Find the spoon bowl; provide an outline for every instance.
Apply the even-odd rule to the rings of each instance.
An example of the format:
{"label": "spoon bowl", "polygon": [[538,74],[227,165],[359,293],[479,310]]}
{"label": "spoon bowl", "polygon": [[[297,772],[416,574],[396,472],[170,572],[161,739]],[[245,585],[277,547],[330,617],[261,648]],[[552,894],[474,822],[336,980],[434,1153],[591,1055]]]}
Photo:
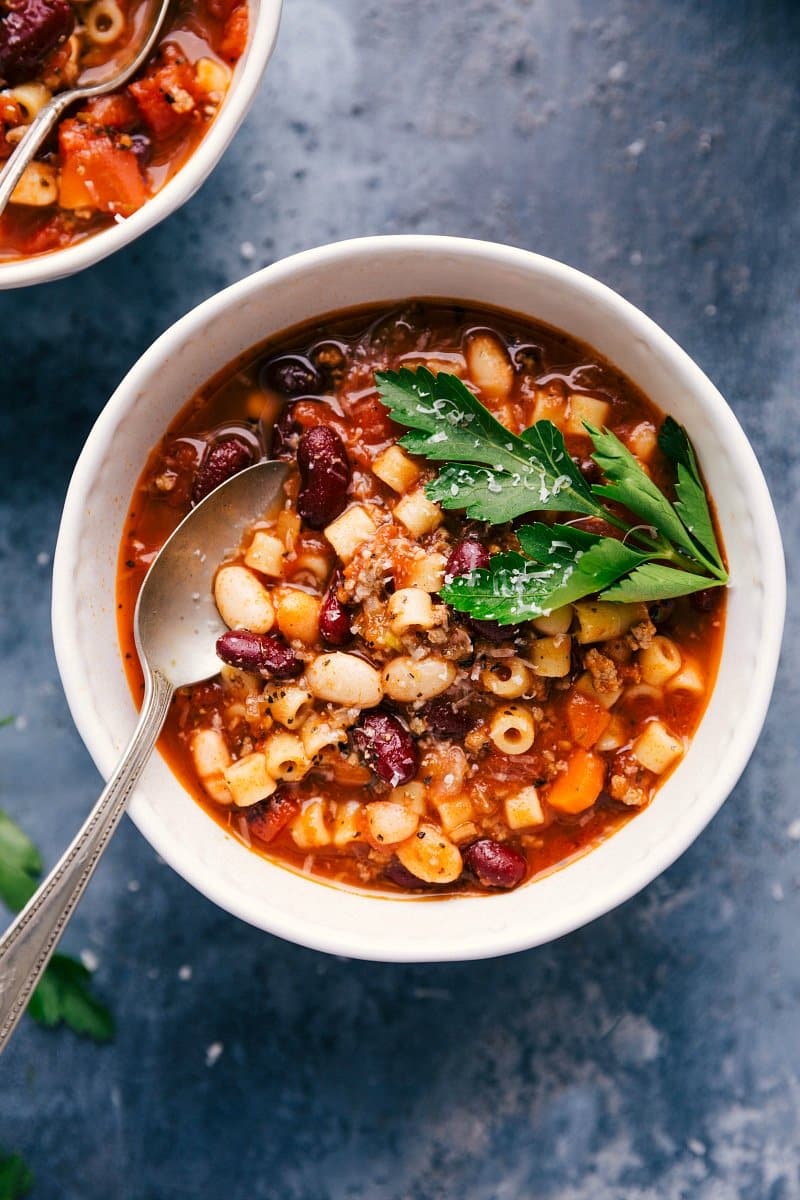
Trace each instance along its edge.
{"label": "spoon bowl", "polygon": [[145,693],[136,729],[111,778],[74,841],[0,940],[0,1054],[11,1036],[121,816],[162,729],[175,689],[213,676],[220,668],[214,647],[217,638],[225,629],[213,600],[213,583],[217,565],[239,545],[247,528],[259,517],[269,513],[280,499],[287,472],[286,463],[266,461],[245,469],[217,487],[185,517],[155,558],[142,585],[135,613],[135,640],[145,678]]}

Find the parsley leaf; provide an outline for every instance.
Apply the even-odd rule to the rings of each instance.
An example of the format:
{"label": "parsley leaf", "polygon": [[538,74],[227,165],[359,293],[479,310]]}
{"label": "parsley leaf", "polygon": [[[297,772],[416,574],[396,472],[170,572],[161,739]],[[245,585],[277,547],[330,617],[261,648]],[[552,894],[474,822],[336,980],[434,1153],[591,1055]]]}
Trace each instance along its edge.
{"label": "parsley leaf", "polygon": [[31,1017],[44,1026],[51,1027],[64,1023],[76,1033],[89,1036],[98,1041],[109,1041],[114,1033],[113,1019],[106,1006],[93,995],[89,989],[91,974],[83,964],[70,956],[55,953],[29,1003],[28,1010]]}
{"label": "parsley leaf", "polygon": [[508,624],[549,614],[552,610],[585,597],[612,583],[647,559],[647,554],[631,549],[619,540],[560,525],[550,526],[537,523],[519,528],[518,539],[528,558],[512,552],[493,556],[488,568],[455,578],[442,587],[442,598],[459,611],[467,612],[476,618],[494,620],[500,624]]}
{"label": "parsley leaf", "polygon": [[41,873],[43,865],[41,858],[34,844],[14,822],[0,810],[0,898],[13,912],[23,908],[35,891],[38,877]]}
{"label": "parsley leaf", "polygon": [[630,575],[602,593],[600,599],[617,602],[646,602],[682,596],[715,587],[724,586],[725,581],[691,573],[653,562],[649,562],[636,568]]}
{"label": "parsley leaf", "polygon": [[711,557],[718,570],[724,573],[724,567],[715,534],[707,497],[693,448],[685,429],[671,417],[667,417],[659,433],[658,444],[664,455],[676,464],[677,475],[675,490],[678,498],[674,506],[686,527],[695,539]]}
{"label": "parsley leaf", "polygon": [[375,374],[379,394],[395,420],[411,430],[399,442],[408,452],[449,464],[426,488],[427,497],[447,509],[465,510],[468,516],[501,524],[533,510],[566,511],[601,517],[605,515],[569,454],[560,431],[551,422],[540,422],[519,437],[511,433],[488,411],[458,377],[444,372],[434,375],[425,368],[383,372]]}
{"label": "parsley leaf", "polygon": [[29,1193],[34,1181],[32,1173],[20,1155],[15,1153],[7,1154],[0,1152],[0,1200],[20,1200]]}

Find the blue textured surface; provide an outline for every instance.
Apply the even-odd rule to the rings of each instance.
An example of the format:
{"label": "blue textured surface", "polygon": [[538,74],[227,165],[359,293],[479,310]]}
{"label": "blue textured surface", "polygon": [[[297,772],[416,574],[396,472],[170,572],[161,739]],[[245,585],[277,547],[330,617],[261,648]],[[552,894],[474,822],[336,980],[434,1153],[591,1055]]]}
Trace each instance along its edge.
{"label": "blue textured surface", "polygon": [[[259,1200],[623,1200],[797,1200],[800,1126],[800,870],[798,606],[792,597],[783,669],[760,747],[734,796],[694,847],[667,874],[620,910],[550,947],[494,962],[422,968],[344,962],[280,943],[215,909],[161,864],[130,823],[121,828],[68,932],[64,948],[97,957],[96,986],[115,1008],[119,1035],[107,1048],[24,1023],[2,1062],[0,1145],[22,1151],[36,1173],[35,1200]],[[0,710],[18,718],[0,737],[0,805],[23,823],[53,862],[94,798],[100,782],[72,726],[58,682],[49,636],[49,565],[68,476],[91,424],[116,383],[155,336],[195,303],[258,266],[306,246],[356,234],[393,231],[447,232],[512,242],[567,260],[620,290],[673,334],[721,387],[756,446],[778,507],[790,561],[790,593],[797,581],[800,463],[797,447],[800,291],[800,6],[789,0],[473,0],[434,6],[415,0],[288,0],[278,49],[252,114],[215,175],[186,208],[132,247],[74,280],[0,298],[0,565]]]}

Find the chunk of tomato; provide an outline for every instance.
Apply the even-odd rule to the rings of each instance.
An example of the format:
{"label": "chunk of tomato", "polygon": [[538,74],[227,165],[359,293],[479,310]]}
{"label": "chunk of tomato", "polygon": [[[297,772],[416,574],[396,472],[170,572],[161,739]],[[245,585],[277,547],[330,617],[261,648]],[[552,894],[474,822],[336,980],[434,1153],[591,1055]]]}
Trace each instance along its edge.
{"label": "chunk of tomato", "polygon": [[241,4],[230,13],[226,20],[219,48],[220,56],[230,63],[236,63],[246,48],[249,24],[248,19],[248,11],[246,5]]}
{"label": "chunk of tomato", "polygon": [[117,141],[107,132],[74,119],[62,121],[59,131],[59,145],[62,165],[60,178],[59,203],[63,209],[88,209],[127,216],[142,206],[147,198],[147,190],[135,154]]}
{"label": "chunk of tomato", "polygon": [[589,750],[607,729],[611,719],[610,714],[593,699],[578,692],[573,692],[566,703],[566,716],[572,740],[578,745]]}
{"label": "chunk of tomato", "polygon": [[169,138],[183,131],[192,120],[196,111],[195,78],[193,69],[185,60],[177,59],[166,63],[144,78],[129,85],[129,91],[138,106],[142,119],[156,138]]}

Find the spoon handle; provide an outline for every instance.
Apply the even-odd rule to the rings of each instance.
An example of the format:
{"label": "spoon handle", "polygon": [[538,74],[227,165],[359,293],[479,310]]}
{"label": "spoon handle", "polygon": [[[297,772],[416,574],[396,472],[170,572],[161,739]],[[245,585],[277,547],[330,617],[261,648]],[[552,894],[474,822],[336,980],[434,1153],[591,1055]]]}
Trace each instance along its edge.
{"label": "spoon handle", "polygon": [[0,171],[0,214],[1,216],[23,174],[44,140],[56,124],[66,105],[61,95],[53,98],[48,104],[43,107],[26,129],[22,137]]}
{"label": "spoon handle", "polygon": [[150,755],[165,721],[174,688],[160,672],[148,673],[144,700],[135,731],[115,771],[87,819],[68,849],[0,940],[0,1054],[8,1042],[111,836],[119,823],[129,797]]}

